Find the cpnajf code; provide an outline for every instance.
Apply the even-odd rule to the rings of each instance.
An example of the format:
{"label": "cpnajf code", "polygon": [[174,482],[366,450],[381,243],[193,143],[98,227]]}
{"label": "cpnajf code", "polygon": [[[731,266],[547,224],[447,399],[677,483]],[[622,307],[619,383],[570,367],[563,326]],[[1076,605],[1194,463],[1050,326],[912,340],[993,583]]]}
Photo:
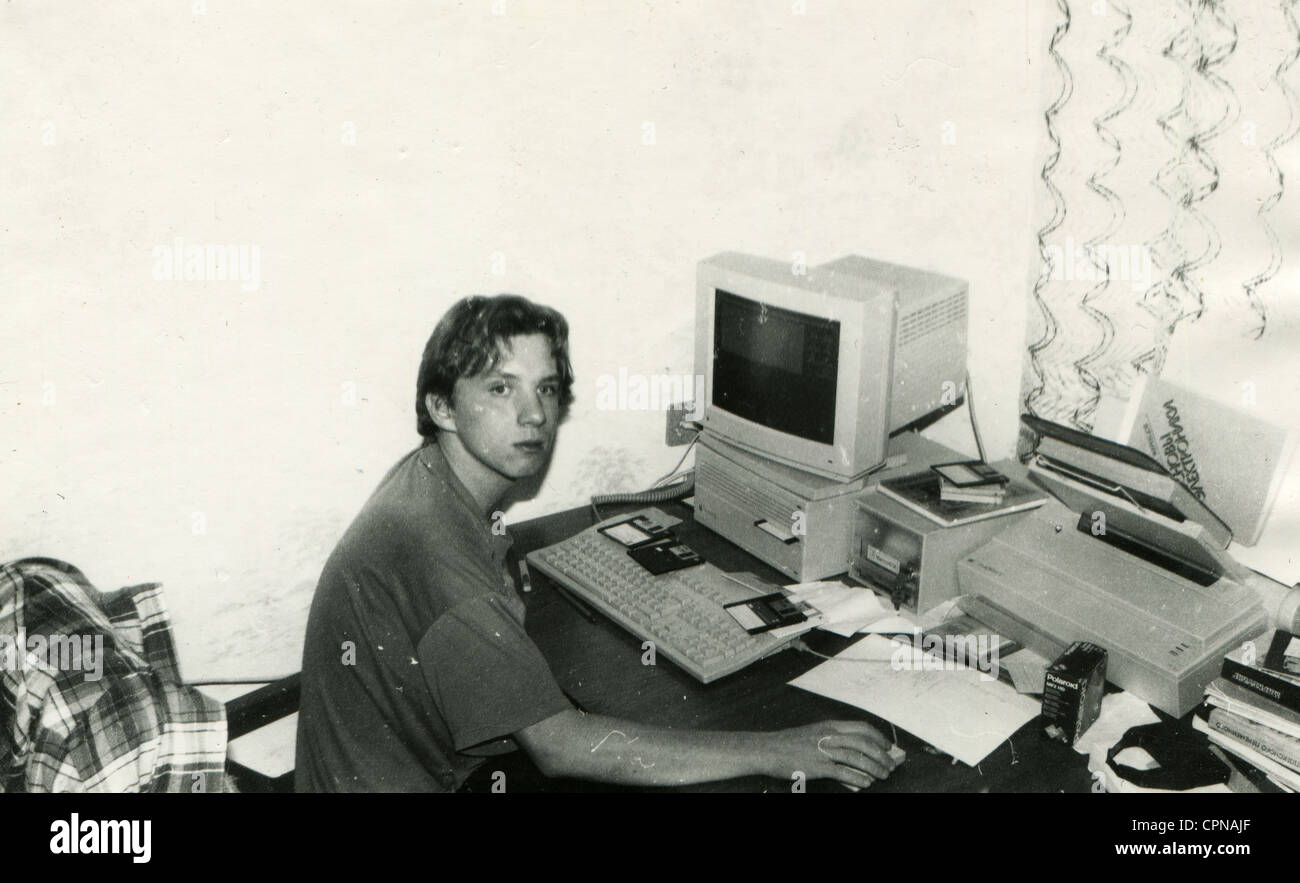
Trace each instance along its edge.
{"label": "cpnajf code", "polygon": [[1190,819],[1168,820],[1152,820],[1134,819],[1132,825],[1132,831],[1152,831],[1163,834],[1176,830],[1181,831],[1228,831],[1242,834],[1251,826],[1250,819],[1210,819],[1196,820]]}

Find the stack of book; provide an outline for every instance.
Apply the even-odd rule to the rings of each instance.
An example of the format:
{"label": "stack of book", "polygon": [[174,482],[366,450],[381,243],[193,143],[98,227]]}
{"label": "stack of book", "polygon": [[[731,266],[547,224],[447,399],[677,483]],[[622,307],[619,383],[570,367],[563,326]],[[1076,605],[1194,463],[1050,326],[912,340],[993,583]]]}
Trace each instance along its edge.
{"label": "stack of book", "polygon": [[1207,734],[1211,741],[1256,767],[1284,791],[1300,791],[1300,637],[1281,630],[1275,632],[1263,661],[1256,658],[1250,644],[1225,656],[1221,676],[1206,687],[1206,705],[1193,721],[1194,726]]}

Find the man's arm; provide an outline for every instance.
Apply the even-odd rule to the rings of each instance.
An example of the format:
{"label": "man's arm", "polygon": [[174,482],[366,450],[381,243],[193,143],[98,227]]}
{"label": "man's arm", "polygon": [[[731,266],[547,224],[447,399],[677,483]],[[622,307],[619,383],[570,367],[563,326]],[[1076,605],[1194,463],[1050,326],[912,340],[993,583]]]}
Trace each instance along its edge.
{"label": "man's arm", "polygon": [[798,771],[809,779],[830,778],[859,789],[887,776],[898,763],[889,756],[890,743],[869,725],[860,722],[838,721],[767,733],[676,730],[661,728],[569,709],[519,731],[516,738],[544,774],[555,777],[566,777],[651,786],[681,785],[755,775],[763,775],[788,781]]}

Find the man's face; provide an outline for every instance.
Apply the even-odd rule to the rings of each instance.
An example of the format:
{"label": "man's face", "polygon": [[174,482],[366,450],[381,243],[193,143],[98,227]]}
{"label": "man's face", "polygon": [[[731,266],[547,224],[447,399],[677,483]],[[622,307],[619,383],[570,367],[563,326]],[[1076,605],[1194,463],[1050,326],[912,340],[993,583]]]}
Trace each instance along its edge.
{"label": "man's face", "polygon": [[541,333],[511,337],[503,347],[497,365],[478,375],[457,380],[446,418],[430,407],[441,430],[454,432],[453,444],[457,443],[482,466],[501,477],[514,480],[534,475],[544,466],[553,444],[559,419],[561,384],[548,339]]}

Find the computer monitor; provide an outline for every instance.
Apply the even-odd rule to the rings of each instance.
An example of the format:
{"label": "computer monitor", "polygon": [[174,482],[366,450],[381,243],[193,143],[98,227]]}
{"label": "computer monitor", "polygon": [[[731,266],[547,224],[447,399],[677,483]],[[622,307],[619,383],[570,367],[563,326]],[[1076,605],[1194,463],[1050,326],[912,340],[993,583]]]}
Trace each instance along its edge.
{"label": "computer monitor", "polygon": [[848,481],[883,463],[889,433],[953,402],[961,395],[966,355],[967,283],[943,275],[851,256],[797,274],[789,263],[729,252],[702,261],[698,267],[696,370],[704,375],[703,425],[705,430],[747,451],[821,476]]}

